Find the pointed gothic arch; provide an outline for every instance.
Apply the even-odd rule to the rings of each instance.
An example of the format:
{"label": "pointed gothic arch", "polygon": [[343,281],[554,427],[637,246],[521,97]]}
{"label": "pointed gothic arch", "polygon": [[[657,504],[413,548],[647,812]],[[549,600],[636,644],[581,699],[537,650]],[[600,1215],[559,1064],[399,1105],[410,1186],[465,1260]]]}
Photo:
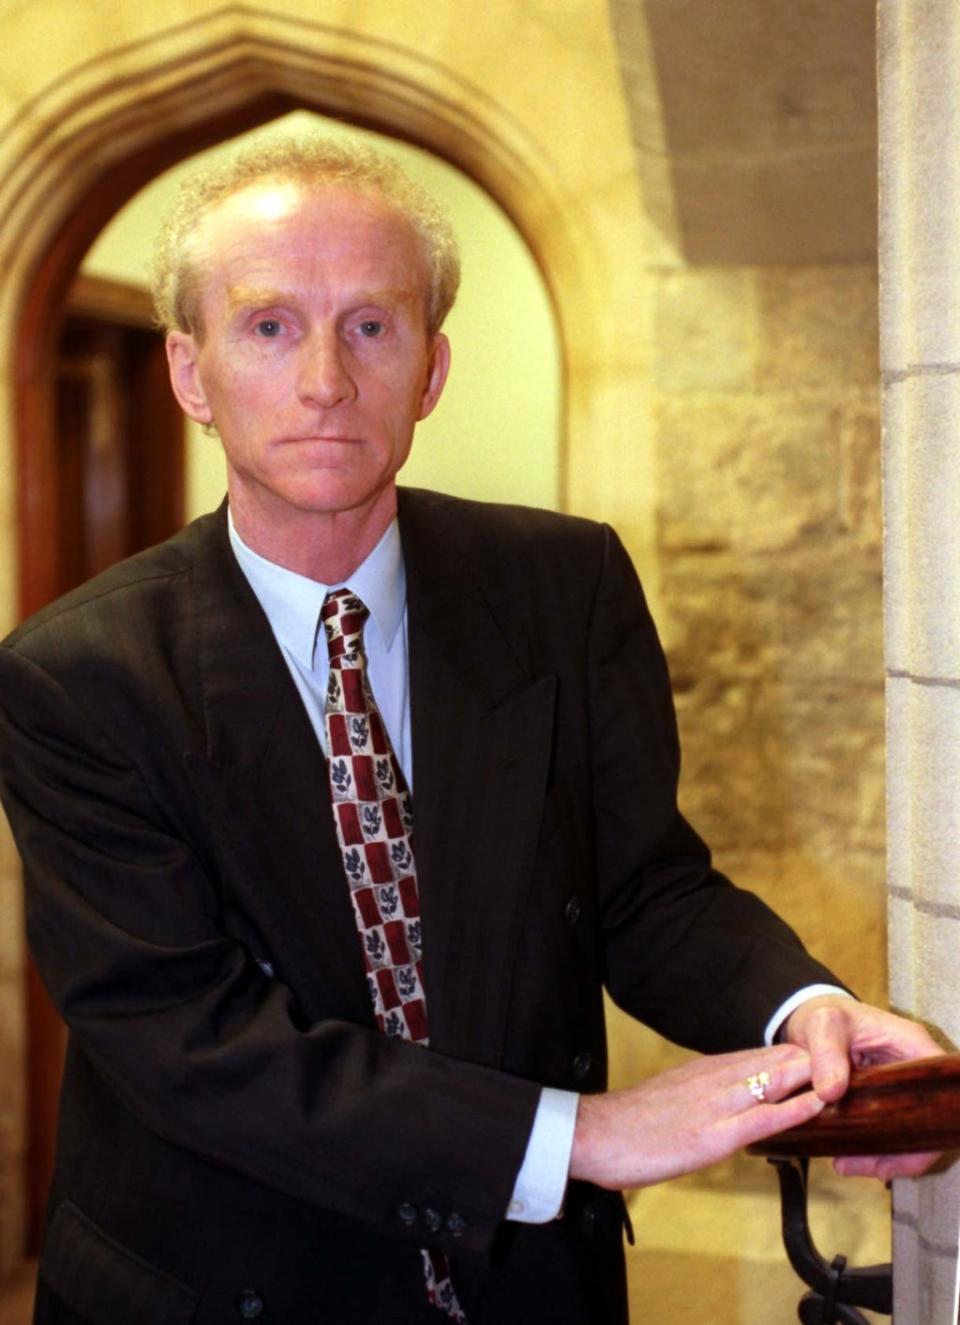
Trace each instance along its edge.
{"label": "pointed gothic arch", "polygon": [[0,182],[0,270],[9,273],[0,300],[5,325],[17,327],[8,355],[16,487],[20,613],[31,612],[51,597],[50,566],[59,535],[56,513],[47,498],[53,461],[50,362],[65,293],[86,248],[114,212],[148,180],[185,156],[300,106],[408,140],[449,160],[480,183],[511,217],[537,259],[557,314],[562,364],[569,362],[563,328],[571,310],[581,326],[589,310],[578,267],[590,246],[568,205],[560,207],[563,191],[539,145],[486,94],[437,63],[396,46],[319,23],[268,14],[252,6],[235,4],[89,60],[25,105],[5,134],[16,164]]}

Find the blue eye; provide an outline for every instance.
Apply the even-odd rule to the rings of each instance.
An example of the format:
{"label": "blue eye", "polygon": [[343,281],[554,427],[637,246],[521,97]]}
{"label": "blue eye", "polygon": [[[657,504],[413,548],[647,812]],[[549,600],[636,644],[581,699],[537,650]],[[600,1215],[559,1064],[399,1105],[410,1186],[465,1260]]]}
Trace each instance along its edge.
{"label": "blue eye", "polygon": [[281,325],[278,319],[272,318],[267,318],[259,321],[256,325],[256,330],[260,336],[268,338],[273,338],[280,334],[281,329]]}
{"label": "blue eye", "polygon": [[383,332],[383,323],[374,319],[366,319],[360,323],[360,332],[364,337],[371,338],[378,336]]}

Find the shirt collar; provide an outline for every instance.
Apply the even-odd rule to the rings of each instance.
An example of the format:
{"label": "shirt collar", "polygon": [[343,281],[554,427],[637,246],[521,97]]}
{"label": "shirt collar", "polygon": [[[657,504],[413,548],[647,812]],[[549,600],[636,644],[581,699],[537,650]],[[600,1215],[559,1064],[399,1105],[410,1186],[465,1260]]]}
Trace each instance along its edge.
{"label": "shirt collar", "polygon": [[332,589],[347,586],[368,606],[371,623],[380,635],[385,651],[391,650],[402,620],[406,602],[405,572],[397,520],[392,521],[378,543],[363,562],[346,580],[330,585],[322,584],[265,559],[244,543],[236,529],[228,508],[228,530],[231,547],[243,572],[262,606],[277,640],[303,666],[313,669],[320,611],[327,593]]}

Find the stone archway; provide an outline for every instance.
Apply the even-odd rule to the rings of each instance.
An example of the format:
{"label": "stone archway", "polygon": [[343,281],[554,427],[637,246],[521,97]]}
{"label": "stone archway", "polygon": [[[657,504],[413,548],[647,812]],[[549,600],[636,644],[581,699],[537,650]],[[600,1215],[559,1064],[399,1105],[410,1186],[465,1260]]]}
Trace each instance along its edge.
{"label": "stone archway", "polygon": [[15,139],[15,164],[0,184],[0,269],[9,273],[0,301],[6,324],[19,326],[10,354],[17,478],[21,612],[29,612],[51,597],[43,570],[58,537],[56,512],[45,510],[44,495],[51,458],[44,443],[52,428],[44,386],[50,341],[64,293],[86,246],[117,207],[159,170],[194,151],[300,104],[411,140],[456,164],[481,183],[510,215],[538,260],[557,309],[563,362],[571,365],[563,324],[589,327],[590,310],[581,270],[590,253],[590,233],[578,230],[575,211],[560,204],[561,190],[540,147],[494,101],[435,62],[328,26],[263,14],[239,4],[89,61],[23,109],[8,137]]}

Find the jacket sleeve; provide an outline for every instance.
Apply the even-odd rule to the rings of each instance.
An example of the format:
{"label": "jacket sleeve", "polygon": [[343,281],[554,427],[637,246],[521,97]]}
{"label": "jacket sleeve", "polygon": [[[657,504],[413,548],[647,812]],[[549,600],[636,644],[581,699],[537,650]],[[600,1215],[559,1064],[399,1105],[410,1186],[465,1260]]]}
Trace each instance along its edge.
{"label": "jacket sleeve", "polygon": [[603,567],[595,596],[590,634],[589,693],[593,747],[594,804],[607,988],[618,1005],[672,1040],[703,1051],[717,1052],[759,1044],[768,1020],[791,994],[811,983],[841,983],[807,953],[796,934],[753,894],[738,888],[712,867],[710,853],[676,807],[680,755],[667,666],[636,575],[616,535],[607,529]]}
{"label": "jacket sleeve", "polygon": [[[506,1209],[540,1094],[534,1084],[382,1036],[370,1029],[333,1018],[307,1025],[288,989],[265,973],[223,922],[223,900],[211,872],[110,730],[44,666],[10,646],[0,650],[0,790],[25,864],[28,934],[42,975],[83,1054],[139,1120],[162,1138],[256,1181],[417,1245],[433,1245],[470,1257],[484,1257]],[[410,1220],[410,1209],[436,1208],[444,1217],[440,1230]]]}

